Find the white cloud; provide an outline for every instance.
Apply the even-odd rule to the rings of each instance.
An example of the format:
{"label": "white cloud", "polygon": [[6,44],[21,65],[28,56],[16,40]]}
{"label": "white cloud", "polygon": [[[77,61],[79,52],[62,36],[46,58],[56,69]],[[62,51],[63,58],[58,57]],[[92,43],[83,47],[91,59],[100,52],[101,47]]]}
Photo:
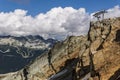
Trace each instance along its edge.
{"label": "white cloud", "polygon": [[111,18],[120,17],[120,6],[118,5],[112,8],[107,10],[108,13],[105,14],[105,18]]}
{"label": "white cloud", "polygon": [[[83,35],[87,33],[89,28],[89,26],[90,18],[93,13],[90,15],[86,12],[84,8],[75,9],[71,7],[64,7],[66,8],[57,7],[52,9],[46,13],[41,13],[33,17],[29,15],[27,15],[27,11],[19,9],[14,10],[16,11],[6,13],[2,12],[0,12],[0,35],[12,35],[16,36],[27,35],[41,35],[45,37],[49,37],[62,38],[68,35],[69,34],[73,33],[73,35]],[[114,6],[116,7],[106,10],[109,12],[105,14],[105,18],[111,18],[120,16],[120,7],[118,6]],[[93,17],[92,18],[93,20]]]}
{"label": "white cloud", "polygon": [[[62,7],[57,7],[52,9],[46,13],[45,14],[41,13],[33,17],[29,15],[27,15],[27,11],[19,9],[17,9],[13,12],[6,13],[2,12],[0,12],[0,35],[12,35],[16,36],[25,35],[40,35],[48,37],[52,37],[59,38],[66,36],[69,33],[73,33],[75,35],[82,35],[87,33],[89,28],[89,24],[90,18],[88,13],[86,13],[84,8],[82,8],[78,9],[78,10],[71,7],[61,8]],[[54,34],[56,35],[53,35]]]}

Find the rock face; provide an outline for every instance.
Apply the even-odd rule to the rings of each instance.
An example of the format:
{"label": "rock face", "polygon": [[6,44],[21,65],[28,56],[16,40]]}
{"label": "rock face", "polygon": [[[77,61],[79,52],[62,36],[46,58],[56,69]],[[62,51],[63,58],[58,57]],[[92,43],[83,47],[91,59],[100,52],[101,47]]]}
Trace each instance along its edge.
{"label": "rock face", "polygon": [[88,80],[86,79],[95,80],[119,80],[120,76],[120,31],[120,18],[117,18],[113,19],[106,19],[101,21],[93,22],[90,23],[90,28],[87,36],[72,36],[68,37],[65,41],[61,42],[59,42],[55,45],[53,47],[48,53],[45,53],[40,56],[37,58],[23,69],[19,71],[11,73],[0,75],[0,80]]}

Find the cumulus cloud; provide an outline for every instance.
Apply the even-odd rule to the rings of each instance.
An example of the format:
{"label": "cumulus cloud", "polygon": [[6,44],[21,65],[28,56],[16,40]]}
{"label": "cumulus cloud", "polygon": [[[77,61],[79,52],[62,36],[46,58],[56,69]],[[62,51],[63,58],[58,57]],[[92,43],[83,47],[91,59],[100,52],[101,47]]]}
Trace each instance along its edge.
{"label": "cumulus cloud", "polygon": [[120,6],[118,5],[112,8],[107,10],[108,13],[105,14],[105,18],[111,18],[120,17]]}
{"label": "cumulus cloud", "polygon": [[62,7],[57,7],[52,9],[46,13],[41,13],[33,17],[29,15],[27,15],[27,11],[19,9],[17,9],[13,12],[3,13],[5,12],[0,12],[0,35],[11,35],[15,36],[28,35],[40,35],[45,37],[49,37],[60,38],[65,37],[67,35],[72,33],[74,35],[82,35],[87,33],[88,32],[90,19],[88,12],[87,14],[84,8],[76,9],[75,9],[71,7],[61,8]]}
{"label": "cumulus cloud", "polygon": [[[72,34],[73,35],[82,35],[87,34],[87,33],[89,29],[90,18],[95,19],[91,15],[95,13],[89,14],[87,13],[84,8],[75,9],[71,7],[64,7],[66,8],[59,7],[55,7],[57,8],[53,8],[49,11],[45,13],[41,13],[33,17],[31,15],[27,15],[27,11],[26,10],[16,9],[15,11],[6,13],[2,12],[0,12],[0,35],[11,35],[15,36],[32,35],[40,35],[47,38],[53,37],[58,39],[63,38],[68,35]],[[109,12],[105,14],[105,18],[109,18],[118,17],[120,16],[120,7],[118,6],[114,6],[116,7],[106,10]]]}

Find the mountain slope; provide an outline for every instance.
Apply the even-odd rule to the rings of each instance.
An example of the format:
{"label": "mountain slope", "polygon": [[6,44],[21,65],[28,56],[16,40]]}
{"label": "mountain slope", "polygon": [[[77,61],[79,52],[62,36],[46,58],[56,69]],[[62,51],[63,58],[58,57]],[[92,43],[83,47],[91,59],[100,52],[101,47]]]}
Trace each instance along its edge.
{"label": "mountain slope", "polygon": [[119,71],[120,67],[120,35],[119,37],[120,31],[120,18],[116,18],[112,19],[106,19],[101,21],[93,22],[90,23],[90,28],[87,36],[72,36],[68,37],[65,41],[61,42],[59,42],[55,45],[54,45],[52,49],[37,58],[32,62],[24,68],[19,71],[12,73],[11,73],[0,75],[1,79],[2,80],[20,80],[24,79],[29,80],[47,80],[45,79],[52,80],[87,80],[85,79],[96,80],[119,80],[119,75],[120,75]]}

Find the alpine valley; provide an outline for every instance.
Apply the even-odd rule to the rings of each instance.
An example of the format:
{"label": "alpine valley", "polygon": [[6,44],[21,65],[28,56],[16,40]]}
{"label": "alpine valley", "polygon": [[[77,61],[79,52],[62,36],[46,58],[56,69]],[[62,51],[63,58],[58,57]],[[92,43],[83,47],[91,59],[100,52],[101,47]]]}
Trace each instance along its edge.
{"label": "alpine valley", "polygon": [[17,71],[21,69],[26,65],[30,63],[30,61],[34,60],[37,56],[39,56],[43,53],[48,51],[48,50],[58,41],[51,38],[47,39],[45,39],[42,37],[38,35],[32,36],[33,35],[29,35],[27,36],[21,36],[17,37],[13,36],[0,36],[0,74],[4,74],[5,73]]}

